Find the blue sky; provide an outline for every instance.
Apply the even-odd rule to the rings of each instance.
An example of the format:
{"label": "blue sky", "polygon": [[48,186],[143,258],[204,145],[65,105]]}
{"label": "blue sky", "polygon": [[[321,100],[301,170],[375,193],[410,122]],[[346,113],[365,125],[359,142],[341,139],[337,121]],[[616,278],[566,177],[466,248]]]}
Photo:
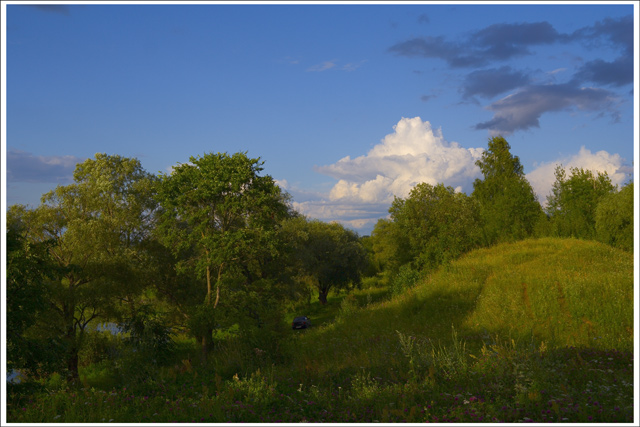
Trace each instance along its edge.
{"label": "blue sky", "polygon": [[634,89],[634,30],[637,39],[637,11],[632,4],[437,4],[229,5],[200,3],[195,5],[16,5],[6,6],[5,91],[3,150],[6,204],[38,205],[41,194],[71,182],[75,164],[100,152],[138,158],[147,171],[157,174],[204,152],[246,152],[265,161],[265,171],[293,196],[295,209],[311,217],[339,222],[368,235],[378,219],[387,215],[393,196],[405,197],[417,182],[443,183],[470,194],[480,173],[475,164],[492,135],[503,134],[520,160],[542,203],[550,192],[556,163],[606,172],[620,186],[632,179],[637,135],[633,113],[638,104]]}

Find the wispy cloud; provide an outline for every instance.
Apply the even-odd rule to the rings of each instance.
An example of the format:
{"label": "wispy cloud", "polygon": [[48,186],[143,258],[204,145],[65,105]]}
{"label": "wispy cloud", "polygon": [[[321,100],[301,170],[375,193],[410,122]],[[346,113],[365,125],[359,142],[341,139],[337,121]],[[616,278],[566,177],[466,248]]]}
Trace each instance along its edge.
{"label": "wispy cloud", "polygon": [[417,22],[421,24],[426,24],[430,23],[430,19],[428,15],[424,13],[423,13],[419,15],[417,19]]}
{"label": "wispy cloud", "polygon": [[599,59],[588,62],[582,66],[574,76],[574,81],[579,82],[590,82],[602,85],[609,85],[618,87],[633,83],[634,77],[633,71],[634,67],[633,60],[633,56],[622,56],[610,62]]}
{"label": "wispy cloud", "polygon": [[76,164],[86,160],[73,156],[37,156],[30,153],[14,149],[8,149],[7,154],[7,182],[14,182],[39,183],[53,183],[64,184],[72,182]]}
{"label": "wispy cloud", "polygon": [[624,55],[633,56],[634,52],[634,29],[633,16],[632,14],[617,19],[607,18],[597,22],[591,26],[584,27],[574,32],[571,36],[572,39],[580,41],[590,46],[599,46],[606,43],[615,49],[620,49]]}
{"label": "wispy cloud", "polygon": [[354,71],[359,68],[366,63],[366,60],[363,60],[355,62],[350,62],[343,65],[339,65],[337,59],[332,59],[334,60],[325,61],[307,68],[307,72],[323,72],[329,70]]}
{"label": "wispy cloud", "polygon": [[366,60],[362,60],[362,61],[348,63],[341,67],[341,70],[348,71],[354,71],[359,68],[367,62]]}
{"label": "wispy cloud", "polygon": [[529,83],[530,79],[528,75],[522,72],[515,70],[508,66],[504,66],[498,69],[492,69],[480,70],[469,73],[465,78],[462,86],[462,90],[464,98],[469,98],[475,96],[480,96],[488,98],[501,94]]}
{"label": "wispy cloud", "polygon": [[412,57],[435,58],[446,61],[451,68],[473,67],[481,67],[497,60],[504,61],[512,58],[531,54],[530,46],[549,44],[569,41],[571,36],[558,33],[548,22],[539,22],[537,23],[502,24],[492,25],[473,33],[466,39],[459,41],[448,41],[442,36],[417,37],[395,44],[389,48],[389,52],[402,56]]}
{"label": "wispy cloud", "polygon": [[69,8],[67,5],[53,4],[36,4],[32,5],[25,5],[29,7],[35,8],[41,11],[66,15],[69,15]]}
{"label": "wispy cloud", "polygon": [[[616,120],[618,116],[619,97],[613,92],[602,87],[616,88],[632,84],[634,76],[633,49],[633,17],[629,15],[618,19],[607,18],[570,33],[560,33],[548,22],[494,24],[473,32],[460,39],[450,39],[440,35],[411,38],[391,46],[387,51],[400,56],[443,60],[451,69],[466,68],[479,68],[520,57],[534,54],[531,48],[535,46],[571,43],[579,43],[588,48],[607,46],[622,54],[614,60],[594,59],[583,63],[568,80],[561,84],[534,84],[530,73],[516,70],[507,65],[475,70],[463,77],[460,90],[463,100],[477,102],[476,97],[489,98],[508,93],[505,97],[490,104],[486,108],[495,113],[492,119],[475,125],[475,129],[485,129],[494,134],[499,133],[508,135],[516,131],[539,127],[541,116],[547,113],[572,110],[594,112],[602,116],[608,114]],[[567,69],[566,68],[559,68],[547,74],[548,78]]]}
{"label": "wispy cloud", "polygon": [[323,62],[312,66],[307,69],[307,71],[312,72],[321,72],[329,70],[335,67],[336,65],[336,60],[334,59],[335,60],[325,61]]}
{"label": "wispy cloud", "polygon": [[542,115],[549,112],[565,111],[575,109],[594,112],[609,111],[615,119],[616,115],[614,108],[617,98],[612,92],[603,89],[590,87],[579,87],[572,84],[553,84],[549,85],[533,85],[527,86],[514,93],[491,104],[487,108],[495,113],[491,120],[476,124],[475,129],[486,129],[495,134],[499,133],[507,136],[517,130],[524,130],[534,127],[540,127],[539,120]]}
{"label": "wispy cloud", "polygon": [[396,55],[411,57],[433,58],[445,60],[451,68],[470,67],[481,67],[493,61],[505,61],[512,58],[534,54],[529,48],[535,46],[577,41],[589,45],[609,44],[616,49],[621,49],[626,57],[633,57],[633,17],[631,15],[618,19],[607,18],[596,23],[592,26],[584,27],[570,34],[559,33],[550,23],[545,21],[532,23],[495,24],[471,33],[466,38],[459,40],[448,40],[441,36],[416,37],[393,45],[388,50]]}

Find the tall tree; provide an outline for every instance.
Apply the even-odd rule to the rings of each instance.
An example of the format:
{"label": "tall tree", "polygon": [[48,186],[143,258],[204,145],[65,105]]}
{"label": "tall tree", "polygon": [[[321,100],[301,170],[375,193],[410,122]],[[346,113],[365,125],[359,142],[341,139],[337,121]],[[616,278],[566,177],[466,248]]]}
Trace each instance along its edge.
{"label": "tall tree", "polygon": [[456,193],[452,187],[447,187],[442,184],[434,186],[422,182],[412,189],[408,198],[404,199],[396,198],[390,209],[391,217],[399,229],[403,230],[411,252],[412,258],[418,268],[434,268],[465,253],[478,245],[480,235],[477,202],[470,197],[463,193]]}
{"label": "tall tree", "polygon": [[52,336],[61,336],[67,349],[66,362],[69,380],[78,378],[78,355],[86,327],[95,319],[108,319],[115,315],[118,303],[126,300],[140,289],[139,264],[143,257],[139,249],[152,225],[150,219],[155,206],[153,198],[154,177],[143,170],[138,160],[98,153],[94,158],[77,165],[74,175],[74,184],[59,187],[42,197],[42,204],[32,211],[16,205],[7,214],[8,223],[21,224],[24,236],[32,243],[51,241],[49,255],[56,266],[54,278],[47,283],[51,312],[46,324]]}
{"label": "tall tree", "polygon": [[224,282],[230,286],[246,273],[248,261],[257,261],[259,254],[275,251],[274,241],[275,229],[279,221],[290,213],[285,197],[270,175],[260,175],[263,163],[259,158],[250,158],[245,154],[209,153],[202,156],[191,157],[189,162],[174,167],[171,173],[162,175],[157,196],[163,210],[159,230],[162,239],[178,258],[177,271],[193,270],[205,283],[204,301],[198,312],[199,333],[204,357],[211,347],[213,330],[215,325],[215,311],[222,297]]}
{"label": "tall tree", "polygon": [[296,237],[293,243],[297,254],[301,275],[305,275],[311,279],[318,291],[318,298],[321,304],[326,304],[328,295],[331,289],[345,288],[355,284],[359,283],[362,273],[367,266],[367,254],[357,234],[337,223],[327,223],[317,220],[308,220],[302,216],[289,221],[284,225]]}
{"label": "tall tree", "polygon": [[513,156],[510,151],[511,147],[503,137],[497,136],[489,140],[487,149],[476,163],[483,175],[483,179],[476,179],[472,196],[479,202],[484,244],[489,245],[497,242],[518,240],[530,236],[533,232],[536,224],[542,217],[542,209],[530,184],[526,179],[518,156]]}

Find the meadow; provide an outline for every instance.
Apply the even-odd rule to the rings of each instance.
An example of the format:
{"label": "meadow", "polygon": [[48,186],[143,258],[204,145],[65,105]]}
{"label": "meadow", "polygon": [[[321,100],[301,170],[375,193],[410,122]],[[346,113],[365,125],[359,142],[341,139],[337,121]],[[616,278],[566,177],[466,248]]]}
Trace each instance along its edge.
{"label": "meadow", "polygon": [[[424,277],[395,296],[382,280],[368,279],[362,289],[331,296],[327,305],[306,302],[293,308],[281,325],[277,342],[257,341],[249,344],[231,335],[219,336],[213,355],[205,362],[199,360],[195,341],[177,336],[173,360],[154,370],[145,369],[141,362],[128,371],[107,359],[82,368],[80,385],[70,388],[58,375],[36,384],[8,385],[7,421],[14,423],[253,422],[285,423],[348,422],[512,422],[633,423],[634,419],[634,291],[632,254],[592,241],[547,238],[533,239],[476,250]],[[308,330],[292,331],[289,323],[293,315],[308,314],[315,325]]]}

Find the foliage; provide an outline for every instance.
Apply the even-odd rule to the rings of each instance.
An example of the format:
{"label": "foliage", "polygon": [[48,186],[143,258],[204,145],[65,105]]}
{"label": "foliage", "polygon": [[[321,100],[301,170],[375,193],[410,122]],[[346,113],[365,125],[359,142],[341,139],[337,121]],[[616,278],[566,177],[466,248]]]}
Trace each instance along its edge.
{"label": "foliage", "polygon": [[551,218],[554,235],[560,237],[572,237],[586,239],[596,239],[596,209],[602,199],[616,190],[606,172],[594,172],[580,168],[571,168],[569,178],[564,168],[560,165],[556,168],[555,175],[556,179],[553,186],[552,191],[548,198],[547,213]]}
{"label": "foliage", "polygon": [[167,361],[172,353],[174,345],[170,330],[166,325],[166,323],[148,304],[139,308],[131,317],[126,319],[123,324],[123,332],[129,335],[124,339],[125,343],[132,347],[145,362],[150,365],[159,365]]}
{"label": "foliage", "polygon": [[96,330],[87,330],[84,334],[83,345],[79,353],[79,364],[80,368],[85,368],[92,365],[96,365],[107,360],[113,360],[121,355],[124,345],[123,341],[120,334],[114,334],[109,331],[94,329]]}
{"label": "foliage", "polygon": [[413,261],[414,257],[409,240],[409,236],[400,227],[397,223],[391,219],[381,218],[376,222],[371,236],[373,255],[373,263],[378,266],[379,271],[394,274],[400,267],[400,266]]}
{"label": "foliage", "polygon": [[399,268],[398,272],[393,278],[390,285],[390,291],[392,295],[399,295],[405,292],[409,288],[413,286],[417,283],[421,276],[420,272],[412,268],[410,264],[406,264]]}
{"label": "foliage", "polygon": [[[30,331],[37,323],[42,321],[48,310],[48,291],[45,282],[52,273],[52,262],[48,254],[49,242],[35,243],[29,243],[22,235],[17,223],[7,230],[6,239],[6,295],[7,323],[6,327],[7,371],[18,370],[28,375],[35,375],[38,371],[46,373],[56,369],[57,362],[56,358],[60,357],[61,346],[54,342],[34,336]],[[15,211],[16,207],[11,207]]]}
{"label": "foliage", "polygon": [[74,175],[74,184],[59,187],[43,196],[41,205],[32,211],[17,206],[8,213],[8,224],[21,224],[25,237],[31,243],[52,242],[48,252],[56,267],[49,270],[54,276],[46,283],[51,307],[39,328],[42,335],[52,341],[62,340],[67,351],[66,360],[69,380],[78,378],[78,354],[85,329],[94,319],[116,317],[120,302],[139,292],[143,284],[140,267],[144,265],[141,244],[147,238],[151,224],[150,219],[155,206],[153,199],[153,177],[143,170],[138,160],[97,153],[95,157],[77,165]]}
{"label": "foliage", "polygon": [[603,197],[599,202],[596,208],[595,215],[595,229],[598,240],[602,242],[610,245],[633,253],[634,247],[634,184],[631,182],[623,187],[619,192],[609,194]]}
{"label": "foliage", "polygon": [[[206,293],[204,304],[216,308],[223,292],[234,292],[230,285],[223,290],[223,283],[238,283],[239,278],[252,282],[251,275],[261,275],[261,262],[276,253],[276,224],[290,214],[286,198],[270,176],[261,176],[262,162],[258,159],[249,158],[244,152],[231,155],[209,153],[202,156],[191,157],[189,162],[175,167],[170,174],[162,175],[158,191],[158,199],[163,209],[158,234],[162,240],[173,252],[177,259],[176,269],[180,272],[193,271],[201,279],[206,279]],[[201,334],[203,355],[210,349],[213,318],[205,321],[205,327]]]}
{"label": "foliage", "polygon": [[296,255],[296,260],[301,276],[308,276],[312,278],[319,293],[319,301],[325,305],[330,290],[334,288],[342,289],[359,283],[363,271],[367,265],[367,255],[356,233],[345,228],[337,223],[327,223],[317,220],[308,220],[302,216],[288,221],[282,226],[289,232]]}
{"label": "foliage", "polygon": [[475,179],[474,184],[473,198],[479,202],[484,245],[488,246],[498,242],[515,241],[531,236],[537,223],[542,218],[542,210],[533,189],[524,176],[523,168],[518,157],[511,154],[508,142],[501,136],[490,138],[487,149],[483,153],[481,159],[476,162],[483,175],[483,179]]}
{"label": "foliage", "polygon": [[479,226],[478,209],[475,201],[463,193],[456,193],[452,187],[445,187],[442,183],[434,186],[422,182],[412,189],[407,199],[401,199],[396,197],[389,211],[396,228],[404,235],[411,254],[411,260],[417,268],[432,269],[457,257],[475,247],[479,241]]}

